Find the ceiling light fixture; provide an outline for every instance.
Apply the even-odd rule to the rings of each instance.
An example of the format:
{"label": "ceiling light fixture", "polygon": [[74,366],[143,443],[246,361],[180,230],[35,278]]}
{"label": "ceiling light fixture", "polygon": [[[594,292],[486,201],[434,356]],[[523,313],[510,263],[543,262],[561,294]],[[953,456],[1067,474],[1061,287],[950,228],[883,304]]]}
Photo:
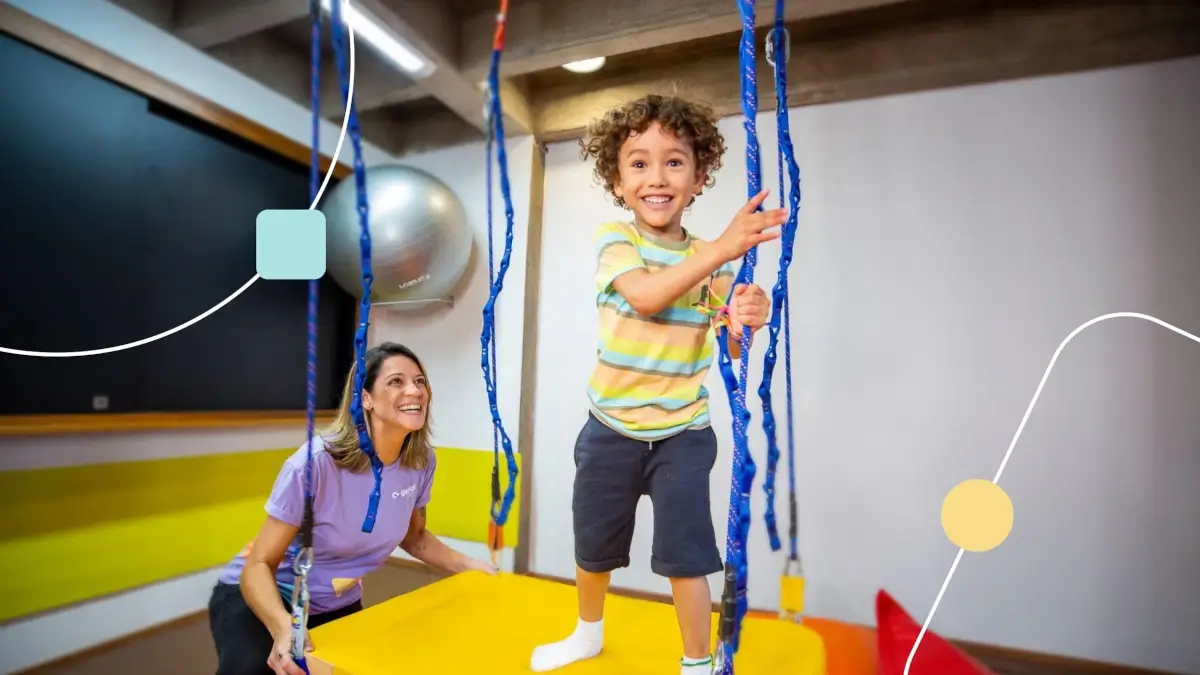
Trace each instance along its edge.
{"label": "ceiling light fixture", "polygon": [[599,57],[572,62],[563,65],[562,67],[570,72],[579,73],[589,73],[597,71],[605,65],[606,57]]}
{"label": "ceiling light fixture", "polygon": [[[386,29],[379,20],[360,9],[342,0],[341,15],[343,23],[353,30],[356,39],[360,38],[387,59],[415,79],[422,79],[432,74],[435,69],[434,64],[416,49]],[[321,0],[322,7],[327,13],[332,10],[331,0]]]}

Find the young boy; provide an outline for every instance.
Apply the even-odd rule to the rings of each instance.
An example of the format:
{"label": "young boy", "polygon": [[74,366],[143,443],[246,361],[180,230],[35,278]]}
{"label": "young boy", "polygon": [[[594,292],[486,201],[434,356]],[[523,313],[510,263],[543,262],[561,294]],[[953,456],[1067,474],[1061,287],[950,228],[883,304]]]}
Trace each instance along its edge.
{"label": "young boy", "polygon": [[731,352],[737,357],[742,333],[765,325],[770,306],[759,286],[739,285],[726,312],[709,310],[724,303],[735,275],[732,263],[755,245],[778,237],[787,214],[782,210],[754,212],[766,196],[765,190],[740,209],[719,239],[705,243],[682,227],[682,214],[713,180],[726,147],[711,109],[679,99],[650,95],[609,112],[590,128],[583,155],[595,158],[595,175],[618,204],[633,211],[633,222],[606,223],[598,229],[596,287],[600,321],[599,359],[589,383],[590,415],[576,442],[573,512],[579,610],[576,630],[564,640],[536,648],[530,661],[533,671],[548,671],[597,655],[602,647],[604,601],[612,570],[628,566],[637,503],[643,494],[652,498],[654,517],[651,571],[669,578],[683,644],[682,675],[706,675],[713,670],[710,648],[712,600],[706,576],[724,569],[711,516],[708,479],[719,449],[709,422],[708,393],[703,383],[713,360],[712,327],[717,320],[729,323]]}

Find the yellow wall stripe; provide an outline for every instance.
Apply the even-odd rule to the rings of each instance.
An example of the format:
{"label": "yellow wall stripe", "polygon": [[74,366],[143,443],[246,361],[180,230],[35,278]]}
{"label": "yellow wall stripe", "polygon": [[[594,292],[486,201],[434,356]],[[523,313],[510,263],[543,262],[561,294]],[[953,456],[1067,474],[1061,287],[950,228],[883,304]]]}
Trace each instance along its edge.
{"label": "yellow wall stripe", "polygon": [[[494,459],[492,451],[451,448],[438,448],[437,453],[438,463],[432,500],[427,513],[427,527],[440,536],[459,540],[486,543],[487,539],[491,498],[490,480]],[[518,520],[521,507],[519,482],[524,477],[522,473],[518,475],[517,497],[514,501],[504,531],[505,548],[515,547],[518,536]],[[508,484],[506,458],[500,452],[500,478],[502,494]],[[517,464],[521,468],[521,456],[516,454]]]}
{"label": "yellow wall stripe", "polygon": [[[0,622],[219,566],[231,558],[255,535],[264,517],[263,505],[283,460],[295,450],[285,449],[19,471],[0,472]],[[438,465],[428,523],[430,530],[445,538],[486,542],[493,453],[466,449],[438,448]],[[504,535],[507,548],[516,545],[519,501],[514,506]],[[502,486],[507,484],[502,456]]]}
{"label": "yellow wall stripe", "polygon": [[0,473],[0,542],[31,535],[84,528],[114,521],[197,509],[250,498],[263,498],[268,494],[284,460],[293,452],[294,448],[61,467]]}

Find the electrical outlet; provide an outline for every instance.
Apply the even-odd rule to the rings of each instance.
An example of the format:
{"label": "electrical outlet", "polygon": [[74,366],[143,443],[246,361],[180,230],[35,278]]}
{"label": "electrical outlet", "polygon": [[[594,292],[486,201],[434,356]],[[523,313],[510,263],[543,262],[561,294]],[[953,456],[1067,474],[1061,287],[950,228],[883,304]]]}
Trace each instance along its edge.
{"label": "electrical outlet", "polygon": [[109,405],[109,398],[105,395],[94,395],[92,399],[92,409],[95,411],[104,411],[108,409]]}

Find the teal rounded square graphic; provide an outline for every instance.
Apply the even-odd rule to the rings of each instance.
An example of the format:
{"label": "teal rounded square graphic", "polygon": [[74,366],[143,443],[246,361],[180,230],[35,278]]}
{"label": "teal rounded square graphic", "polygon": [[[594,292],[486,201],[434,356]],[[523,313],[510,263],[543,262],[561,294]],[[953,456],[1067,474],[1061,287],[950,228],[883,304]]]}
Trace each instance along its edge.
{"label": "teal rounded square graphic", "polygon": [[263,210],[256,218],[256,266],[258,275],[265,280],[312,280],[321,278],[326,272],[326,219],[324,213],[316,210],[301,209],[289,210]]}

